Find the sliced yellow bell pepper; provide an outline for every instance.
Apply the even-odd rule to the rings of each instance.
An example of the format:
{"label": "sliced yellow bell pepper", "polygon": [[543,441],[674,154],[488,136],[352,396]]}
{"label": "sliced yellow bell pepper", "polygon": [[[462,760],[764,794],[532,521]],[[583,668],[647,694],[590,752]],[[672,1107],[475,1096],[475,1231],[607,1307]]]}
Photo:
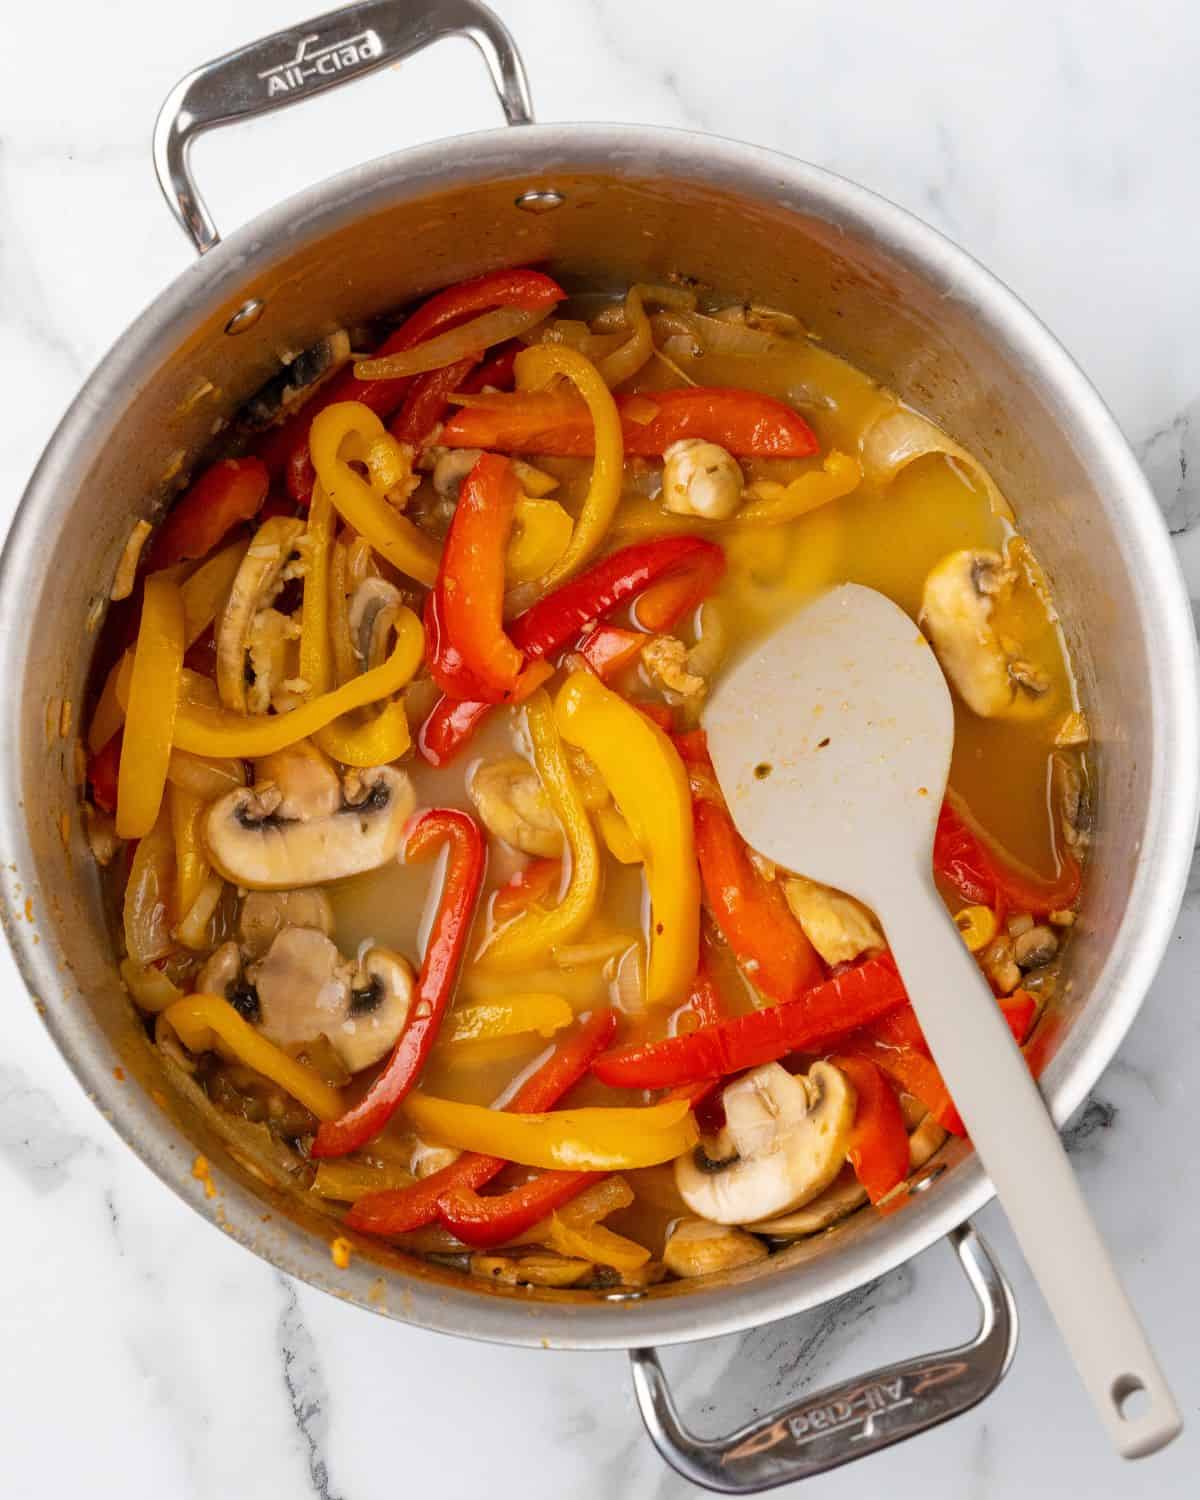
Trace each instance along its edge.
{"label": "sliced yellow bell pepper", "polygon": [[324,486],[318,481],[313,487],[303,545],[305,566],[301,612],[301,632],[299,648],[299,675],[308,686],[311,695],[318,696],[328,691],[331,685],[332,665],[329,625],[329,591],[330,551],[333,529],[333,509]]}
{"label": "sliced yellow bell pepper", "polygon": [[161,806],[178,706],[184,646],[184,610],[178,586],[167,579],[151,576],[145,583],[142,615],[133,660],[118,780],[116,830],[120,837],[128,839],[145,837],[154,824]]}
{"label": "sliced yellow bell pepper", "polygon": [[857,489],[862,479],[862,468],[855,459],[834,450],[826,456],[821,469],[804,474],[784,485],[769,481],[759,481],[747,487],[745,503],[735,517],[735,524],[760,526],[775,525],[791,521]]}
{"label": "sliced yellow bell pepper", "polygon": [[321,1120],[335,1119],[345,1111],[345,1104],[339,1091],[324,1082],[314,1070],[290,1056],[244,1020],[227,1000],[216,995],[199,993],[190,995],[167,1007],[162,1013],[162,1019],[171,1026],[190,1052],[199,1053],[213,1049],[214,1037],[219,1038],[242,1063],[275,1082]]}
{"label": "sliced yellow bell pepper", "polygon": [[175,719],[174,743],[177,747],[199,755],[256,759],[310,737],[346,713],[396,693],[408,683],[420,665],[424,649],[423,628],[414,613],[402,609],[396,623],[396,643],[386,663],[359,676],[348,683],[286,713],[270,715],[242,715],[220,708],[184,702]]}
{"label": "sliced yellow bell pepper", "polygon": [[[378,416],[360,402],[340,402],[328,406],[314,418],[308,443],[315,471],[334,508],[371,546],[402,572],[426,586],[432,586],[437,574],[439,549],[435,542],[391,506],[380,491],[350,467],[350,457],[367,461],[372,449],[377,457],[382,443],[392,441]],[[348,457],[342,449],[348,438],[351,453]]]}
{"label": "sliced yellow bell pepper", "polygon": [[598,768],[643,855],[651,908],[646,1002],[657,1006],[682,999],[695,975],[699,953],[700,884],[693,834],[692,806],[686,771],[670,739],[649,719],[588,671],[580,670],[569,675],[556,700],[555,719],[562,737],[584,751]]}
{"label": "sliced yellow bell pepper", "polygon": [[411,732],[403,699],[395,698],[365,723],[357,724],[342,718],[314,734],[315,741],[327,755],[345,765],[356,767],[372,767],[387,764],[399,759],[407,753],[412,743]]}
{"label": "sliced yellow bell pepper", "polygon": [[651,1252],[637,1242],[608,1229],[601,1224],[595,1224],[583,1229],[574,1229],[554,1215],[549,1226],[547,1240],[551,1248],[568,1257],[578,1257],[623,1271],[637,1270],[651,1258]]}
{"label": "sliced yellow bell pepper", "polygon": [[336,681],[336,685],[342,685],[358,673],[359,667],[355,654],[349,626],[349,596],[352,591],[348,563],[349,544],[343,539],[334,543],[330,564],[330,611],[329,626]]}
{"label": "sliced yellow bell pepper", "polygon": [[87,740],[88,749],[93,754],[98,753],[121,727],[125,718],[125,711],[118,694],[118,684],[122,673],[122,669],[131,654],[127,652],[110,667],[88,729]]}
{"label": "sliced yellow bell pepper", "polygon": [[522,496],[516,504],[512,531],[506,554],[506,578],[511,583],[522,583],[535,581],[550,571],[568,549],[573,528],[573,522],[569,513],[556,501]]}
{"label": "sliced yellow bell pepper", "polygon": [[[307,564],[302,602],[299,674],[314,697],[330,692],[335,677],[331,633],[331,556],[333,544],[333,510],[322,483],[314,485],[306,535]],[[389,763],[402,757],[411,746],[411,734],[403,701],[395,699],[365,723],[357,724],[347,716],[316,731],[313,739],[326,754],[345,765],[365,768]]]}
{"label": "sliced yellow bell pepper", "polygon": [[416,1180],[411,1172],[392,1164],[375,1165],[349,1160],[329,1160],[319,1164],[310,1190],[321,1198],[341,1202],[352,1202],[372,1191],[398,1190],[412,1185]]}
{"label": "sliced yellow bell pepper", "polygon": [[615,806],[610,803],[595,810],[596,821],[608,850],[618,862],[627,865],[642,863],[642,852],[625,819]]}
{"label": "sliced yellow bell pepper", "polygon": [[438,1042],[455,1046],[463,1046],[534,1031],[546,1038],[570,1023],[574,1017],[573,1009],[564,998],[554,993],[532,992],[511,995],[502,1000],[478,1002],[457,1007],[446,1017]]}
{"label": "sliced yellow bell pepper", "polygon": [[173,898],[174,921],[181,922],[198,898],[210,871],[200,830],[200,818],[206,804],[202,797],[172,782],[168,787],[168,803],[175,846],[176,874]]}
{"label": "sliced yellow bell pepper", "polygon": [[186,645],[191,646],[213,622],[225,604],[237,573],[250,544],[248,537],[229,544],[200,565],[180,586],[184,608]]}
{"label": "sliced yellow bell pepper", "polygon": [[570,941],[590,921],[600,894],[601,870],[599,852],[591,823],[570,769],[550,699],[543,689],[535,692],[526,703],[525,715],[536,767],[552,807],[563,828],[571,859],[569,883],[561,901],[551,909],[530,906],[493,936],[480,960],[487,966],[517,968],[543,960],[553,947]]}
{"label": "sliced yellow bell pepper", "polygon": [[665,1162],[694,1147],[699,1136],[686,1099],[671,1100],[647,1107],[588,1108],[524,1114],[456,1102],[413,1091],[399,1107],[413,1127],[426,1139],[470,1151],[476,1151],[527,1166],[576,1170],[614,1171]]}
{"label": "sliced yellow bell pepper", "polygon": [[608,531],[619,502],[622,488],[624,451],[621,423],[611,392],[594,364],[578,351],[564,345],[538,345],[523,350],[514,362],[517,390],[539,389],[561,375],[575,385],[590,410],[594,428],[594,461],[589,488],[565,552],[539,581],[543,593],[574,573],[594,553]]}

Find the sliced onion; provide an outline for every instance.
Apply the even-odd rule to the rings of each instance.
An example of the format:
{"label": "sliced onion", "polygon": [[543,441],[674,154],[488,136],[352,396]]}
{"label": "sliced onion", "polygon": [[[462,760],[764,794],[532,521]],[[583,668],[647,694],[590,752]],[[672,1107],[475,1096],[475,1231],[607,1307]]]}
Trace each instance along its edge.
{"label": "sliced onion", "polygon": [[244,762],[236,759],[201,756],[177,749],[172,749],[168,765],[167,778],[170,783],[206,801],[213,801],[229,792],[245,785],[246,775]]}
{"label": "sliced onion", "polygon": [[693,312],[659,312],[651,320],[656,342],[663,345],[671,337],[685,335],[700,345],[704,353],[728,355],[761,355],[778,353],[788,342],[777,335],[740,324]]}
{"label": "sliced onion", "polygon": [[546,319],[549,310],[528,310],[516,308],[500,308],[485,313],[456,328],[405,351],[381,357],[358,360],[354,366],[354,376],[360,380],[394,379],[438,369],[512,338],[518,337]]}
{"label": "sliced onion", "polygon": [[880,488],[891,482],[902,469],[918,459],[933,454],[941,454],[961,465],[971,477],[981,484],[988,496],[994,514],[1012,520],[1011,508],[986,469],[966,450],[928,419],[897,402],[883,411],[862,434],[860,450],[864,476]]}
{"label": "sliced onion", "polygon": [[564,345],[574,348],[594,360],[605,357],[621,347],[626,341],[623,333],[597,333],[592,331],[586,323],[578,320],[558,319],[544,324],[524,335],[521,341],[527,345],[538,344]]}
{"label": "sliced onion", "polygon": [[142,967],[126,957],[120,964],[121,977],[139,1008],[148,1013],[157,1014],[179,999],[183,998],[183,992],[157,967]]}
{"label": "sliced onion", "polygon": [[164,798],[164,807],[150,833],[140,840],[135,851],[125,892],[123,912],[124,935],[129,958],[143,969],[170,954],[175,948],[170,929],[169,912],[175,873],[174,841]]}
{"label": "sliced onion", "polygon": [[222,876],[210,871],[192,905],[176,928],[175,934],[177,941],[194,952],[202,951],[212,946],[211,935],[211,921],[223,894],[224,884]]}

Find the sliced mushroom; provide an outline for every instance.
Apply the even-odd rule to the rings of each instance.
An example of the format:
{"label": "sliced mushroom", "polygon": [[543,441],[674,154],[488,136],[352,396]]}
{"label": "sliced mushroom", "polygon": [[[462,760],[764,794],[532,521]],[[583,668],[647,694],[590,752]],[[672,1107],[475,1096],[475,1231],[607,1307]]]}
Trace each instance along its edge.
{"label": "sliced mushroom", "polygon": [[757,1067],[726,1087],[722,1093],[727,1122],[716,1142],[716,1155],[709,1154],[704,1144],[675,1161],[677,1190],[694,1214],[719,1224],[745,1224],[770,1218],[813,1200],[836,1177],[844,1162],[855,1106],[855,1089],[842,1072],[827,1062],[814,1062],[805,1077],[792,1075],[776,1062]]}
{"label": "sliced mushroom", "polygon": [[483,822],[496,837],[528,854],[549,858],[561,856],[564,846],[562,830],[536,769],[520,756],[509,756],[494,761],[481,763],[471,777],[467,790]]}
{"label": "sliced mushroom", "polygon": [[852,1213],[867,1201],[867,1193],[858,1180],[853,1168],[847,1163],[828,1187],[809,1203],[788,1213],[744,1226],[755,1233],[777,1238],[799,1238],[819,1232]]}
{"label": "sliced mushroom", "polygon": [[379,867],[396,855],[405,823],[414,806],[415,795],[408,775],[387,766],[348,774],[343,784],[343,804],[328,816],[287,820],[279,815],[282,796],[277,786],[239,789],[218,800],[205,812],[203,828],[211,862],[229,881],[249,889],[278,890],[325,883]]}
{"label": "sliced mushroom", "polygon": [[334,930],[334,913],[328,896],[321,888],[302,888],[274,892],[249,890],[241,902],[238,919],[238,928],[242,952],[250,960],[262,958],[284,927],[315,929],[330,938]]}
{"label": "sliced mushroom", "polygon": [[1059,946],[1059,939],[1050,927],[1038,924],[1016,937],[1013,946],[1013,957],[1018,967],[1025,971],[1034,969],[1049,962],[1056,956]]}
{"label": "sliced mushroom", "polygon": [[456,504],[459,496],[461,485],[481,455],[482,449],[443,449],[436,460],[433,470],[433,485],[439,496]]}
{"label": "sliced mushroom", "polygon": [[285,363],[284,368],[243,405],[238,415],[239,422],[252,430],[265,429],[280,421],[313,393],[318,386],[335,373],[350,357],[351,341],[345,329],[337,329]]}
{"label": "sliced mushroom", "polygon": [[285,1048],[298,1047],[319,1036],[325,1036],[351,1074],[371,1065],[389,1050],[404,1026],[412,999],[412,971],[402,956],[381,948],[370,949],[357,967],[346,960],[328,937],[313,928],[287,927],[275,939],[264,958],[246,971],[246,982],[258,996],[257,1022],[268,1039]]}
{"label": "sliced mushroom", "polygon": [[1034,702],[1045,695],[1049,684],[1044,673],[1020,657],[1018,644],[999,636],[992,621],[995,604],[1009,598],[1018,574],[999,553],[981,548],[950,553],[926,576],[920,617],[943,667],[966,704],[981,717],[1009,717],[1026,713]]}
{"label": "sliced mushroom", "polygon": [[334,764],[310,741],[306,740],[255,761],[255,790],[261,795],[271,786],[277,790],[281,799],[273,812],[278,819],[291,821],[330,817],[343,805],[342,787]]}
{"label": "sliced mushroom", "polygon": [[914,1171],[924,1165],[944,1143],[948,1133],[930,1114],[925,1117],[909,1135],[909,1171]]}
{"label": "sliced mushroom", "polygon": [[381,578],[368,578],[358,585],[351,597],[348,609],[348,623],[355,652],[365,670],[381,664],[386,657],[389,638],[404,602],[403,596],[396,586]]}
{"label": "sliced mushroom", "polygon": [[699,438],[684,438],[670,445],[664,452],[662,503],[668,512],[715,521],[727,519],[734,514],[741,502],[744,485],[742,470],[732,455],[720,445]]}
{"label": "sliced mushroom", "polygon": [[405,1024],[412,1004],[414,982],[412,968],[401,955],[383,947],[372,947],[363,956],[352,978],[349,1011],[336,1034],[329,1034],[329,1039],[352,1073],[367,1067],[380,1059],[390,1050]]}
{"label": "sliced mushroom", "polygon": [[226,941],[213,952],[197,976],[196,985],[197,992],[217,995],[228,1000],[243,1018],[249,1021],[258,1021],[260,1013],[259,1000],[256,990],[243,977],[242,958],[236,942]]}
{"label": "sliced mushroom", "polygon": [[[217,680],[221,703],[241,713],[250,712],[248,689],[254,685],[254,666],[248,658],[256,617],[273,603],[283,585],[282,575],[304,530],[303,521],[274,516],[259,528],[238,570],[217,630]],[[256,711],[266,712],[264,705]]]}
{"label": "sliced mushroom", "polygon": [[667,1270],[682,1278],[699,1277],[757,1262],[767,1258],[768,1251],[761,1241],[741,1229],[700,1219],[683,1219],[674,1226],[665,1244],[662,1260]]}
{"label": "sliced mushroom", "polygon": [[261,610],[253,616],[245,643],[246,704],[249,713],[266,713],[271,706],[281,711],[294,704],[286,695],[294,677],[292,666],[298,657],[299,623],[271,607]]}
{"label": "sliced mushroom", "polygon": [[471,1274],[484,1279],[514,1286],[570,1287],[591,1275],[593,1264],[586,1260],[564,1257],[551,1252],[536,1251],[520,1256],[493,1255],[478,1253],[472,1254],[469,1262]]}
{"label": "sliced mushroom", "polygon": [[783,890],[788,906],[813,946],[827,965],[833,966],[853,960],[862,954],[881,950],[886,946],[883,936],[870,911],[856,900],[832,888],[800,876],[790,876],[783,881]]}

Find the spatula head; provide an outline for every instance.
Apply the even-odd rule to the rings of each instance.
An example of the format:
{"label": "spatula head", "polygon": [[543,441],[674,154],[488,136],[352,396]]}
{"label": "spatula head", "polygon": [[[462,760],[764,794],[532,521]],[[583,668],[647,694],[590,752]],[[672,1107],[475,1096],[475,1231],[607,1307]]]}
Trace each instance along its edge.
{"label": "spatula head", "polygon": [[857,584],[843,584],[816,599],[739,662],[723,680],[705,711],[703,722],[718,778],[739,831],[754,849],[787,868],[876,904],[876,895],[897,878],[910,879],[914,867],[928,869],[933,834],[949,771],[954,725],[951,694],[931,648],[913,620],[883,594]]}

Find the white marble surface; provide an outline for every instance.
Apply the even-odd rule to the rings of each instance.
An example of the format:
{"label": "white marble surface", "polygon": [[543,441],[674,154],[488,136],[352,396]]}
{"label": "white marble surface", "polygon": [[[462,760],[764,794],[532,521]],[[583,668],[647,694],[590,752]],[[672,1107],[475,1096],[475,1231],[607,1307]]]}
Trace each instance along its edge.
{"label": "white marble surface", "polygon": [[[435,1485],[450,1496],[678,1496],[695,1492],[663,1468],[640,1432],[621,1355],[543,1355],[462,1344],[374,1318],[292,1283],[203,1225],[123,1149],[80,1093],[37,1021],[6,954],[0,960],[5,1020],[0,1062],[0,1427],[6,1500],[30,1497],[367,1500]],[[720,132],[807,156],[885,192],[966,244],[1044,315],[1094,378],[1146,460],[1197,597],[1200,589],[1200,345],[1196,327],[1200,221],[1191,199],[1200,135],[1200,12],[1185,2],[991,5],[742,1],[733,11],[710,0],[499,0],[526,56],[541,118],[646,121]],[[159,199],[149,163],[149,125],[170,84],[198,61],[304,15],[296,0],[216,0],[190,7],[66,0],[52,19],[31,5],[6,11],[0,66],[0,505],[5,521],[40,450],[78,383],[135,312],[187,264],[190,253]],[[920,1496],[922,1500],[1196,1495],[1200,1465],[1200,1302],[1191,1289],[1199,1220],[1194,1148],[1200,1033],[1194,1008],[1200,947],[1199,874],[1144,1012],[1071,1133],[1080,1172],[1192,1425],[1174,1449],[1132,1470],[1111,1456],[997,1212],[980,1221],[1015,1278],[1025,1329],[1014,1372],[988,1405],[936,1433],[814,1485],[826,1497]],[[274,198],[357,159],[362,131],[382,148],[495,123],[495,107],[474,57],[456,43],[345,93],[199,147],[196,160],[220,224],[231,225]],[[970,1311],[945,1249],[822,1312],[667,1357],[697,1423],[728,1421],[837,1374],[963,1334]]]}

